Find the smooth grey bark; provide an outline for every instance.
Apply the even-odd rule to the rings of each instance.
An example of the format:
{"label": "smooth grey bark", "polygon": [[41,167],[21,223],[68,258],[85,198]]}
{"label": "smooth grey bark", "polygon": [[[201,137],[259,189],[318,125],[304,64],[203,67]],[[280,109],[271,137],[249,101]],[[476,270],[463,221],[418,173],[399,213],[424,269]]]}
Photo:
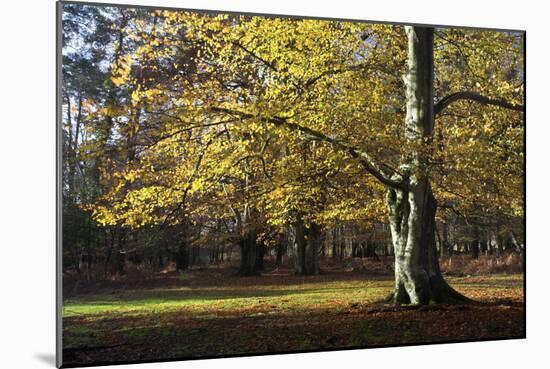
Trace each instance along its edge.
{"label": "smooth grey bark", "polygon": [[402,188],[389,188],[387,195],[387,204],[389,211],[389,220],[395,255],[395,286],[389,300],[399,304],[422,304],[446,302],[466,299],[450,287],[445,281],[440,271],[435,239],[435,219],[437,203],[432,191],[427,171],[428,158],[427,145],[431,140],[434,126],[433,101],[433,28],[405,26],[405,30],[408,38],[408,71],[404,79],[406,87],[406,103],[405,134],[410,150],[404,157],[399,174],[394,175],[392,179],[403,183]]}

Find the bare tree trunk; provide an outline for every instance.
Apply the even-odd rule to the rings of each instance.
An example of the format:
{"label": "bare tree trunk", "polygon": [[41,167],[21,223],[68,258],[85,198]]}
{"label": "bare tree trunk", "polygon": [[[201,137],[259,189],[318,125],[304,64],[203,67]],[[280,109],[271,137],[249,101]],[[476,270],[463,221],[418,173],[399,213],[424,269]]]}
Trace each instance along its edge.
{"label": "bare tree trunk", "polygon": [[480,240],[479,243],[479,252],[484,255],[487,255],[488,253],[488,241],[486,240]]}
{"label": "bare tree trunk", "polygon": [[440,270],[435,239],[435,219],[437,204],[427,175],[428,157],[428,146],[421,150],[413,148],[430,142],[434,128],[433,101],[433,28],[405,26],[408,39],[408,72],[405,77],[407,106],[407,112],[405,122],[406,137],[412,148],[405,156],[404,163],[399,168],[401,173],[394,175],[395,179],[403,182],[403,188],[390,188],[387,195],[387,204],[389,211],[389,220],[395,253],[395,288],[389,299],[399,304],[423,304],[465,300],[465,298],[451,288],[443,278]]}
{"label": "bare tree trunk", "polygon": [[[107,251],[106,254],[104,262],[104,279],[106,279],[109,271],[109,265],[114,247],[115,241],[115,229],[110,229],[110,237],[109,244],[106,251]],[[107,235],[105,231],[105,243],[107,243]]]}
{"label": "bare tree trunk", "polygon": [[446,222],[442,222],[441,231],[441,256],[451,256],[452,254],[452,247],[449,243],[448,232],[448,226]]}
{"label": "bare tree trunk", "polygon": [[479,240],[477,239],[475,239],[471,241],[470,248],[470,253],[471,257],[475,259],[479,258],[480,247],[479,246]]}
{"label": "bare tree trunk", "polygon": [[126,244],[126,232],[124,229],[120,229],[119,234],[116,254],[115,259],[115,270],[118,275],[122,276],[126,274],[125,268],[126,258],[125,250]]}
{"label": "bare tree trunk", "polygon": [[479,234],[479,230],[477,226],[474,226],[473,231],[473,240],[471,240],[470,245],[469,251],[472,258],[476,259],[479,257],[480,247]]}
{"label": "bare tree trunk", "polygon": [[185,240],[182,240],[177,250],[174,254],[175,261],[176,265],[176,271],[183,271],[188,269],[189,265],[189,250],[187,244]]}
{"label": "bare tree trunk", "polygon": [[163,256],[161,250],[158,250],[157,255],[157,265],[159,269],[162,269],[164,267]]}
{"label": "bare tree trunk", "polygon": [[369,258],[376,258],[378,257],[376,253],[376,244],[372,241],[367,241],[366,244],[366,257]]}
{"label": "bare tree trunk", "polygon": [[339,249],[338,247],[339,259],[341,260],[345,257],[346,239],[346,229],[345,225],[341,225],[339,229]]}
{"label": "bare tree trunk", "polygon": [[321,231],[320,227],[317,223],[313,222],[309,226],[307,234],[308,234],[305,252],[304,253],[305,260],[304,261],[305,271],[304,269],[305,274],[310,275],[315,275],[319,273],[319,251],[320,245]]}
{"label": "bare tree trunk", "polygon": [[277,245],[276,250],[276,264],[277,266],[281,266],[283,262],[283,258],[285,251],[285,242],[284,240],[280,240]]}
{"label": "bare tree trunk", "polygon": [[242,237],[239,243],[241,254],[239,274],[243,276],[249,276],[258,275],[257,264],[257,244],[256,233],[254,230],[250,230]]}
{"label": "bare tree trunk", "polygon": [[337,227],[334,227],[332,231],[332,256],[335,260],[337,258],[338,254],[338,247],[337,249],[338,241],[338,234]]}
{"label": "bare tree trunk", "polygon": [[401,304],[423,304],[466,300],[448,285],[443,278],[439,266],[438,255],[435,242],[435,216],[437,204],[428,181],[424,180],[421,184],[416,185],[413,191],[406,191],[390,190],[388,197],[388,206],[390,210],[390,222],[395,252],[395,291],[391,297],[394,302]]}
{"label": "bare tree trunk", "polygon": [[306,231],[304,223],[301,217],[298,216],[294,224],[293,229],[293,233],[292,248],[293,253],[294,270],[296,274],[304,274],[304,268],[305,270],[304,261],[304,256],[306,240]]}
{"label": "bare tree trunk", "polygon": [[92,277],[91,275],[92,259],[92,224],[91,213],[89,213],[87,219],[87,231],[86,242],[87,264],[87,281],[90,282]]}
{"label": "bare tree trunk", "polygon": [[297,217],[294,227],[294,239],[292,243],[293,247],[294,270],[296,274],[314,275],[319,273],[319,261],[318,257],[320,240],[320,228],[315,222],[306,227],[301,217]]}
{"label": "bare tree trunk", "polygon": [[[78,142],[78,138],[80,126],[82,118],[82,96],[83,95],[79,94],[78,99],[78,104],[76,122],[75,121],[76,129],[75,134],[72,140],[72,144],[70,144],[69,151],[70,158],[69,159],[69,190],[72,197],[75,193],[75,180],[78,164],[77,158]],[[72,136],[72,127],[70,127],[71,131],[71,138]]]}
{"label": "bare tree trunk", "polygon": [[263,271],[264,269],[264,258],[266,250],[266,248],[262,241],[258,246],[257,250],[256,269],[258,271]]}

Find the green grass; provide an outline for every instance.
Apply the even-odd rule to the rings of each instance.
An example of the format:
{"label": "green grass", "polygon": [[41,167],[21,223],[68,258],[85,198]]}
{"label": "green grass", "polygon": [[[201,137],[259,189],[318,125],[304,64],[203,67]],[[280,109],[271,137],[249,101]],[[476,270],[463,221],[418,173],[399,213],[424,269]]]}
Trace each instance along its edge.
{"label": "green grass", "polygon": [[[67,363],[84,363],[96,360],[107,361],[172,358],[328,348],[440,341],[459,338],[464,339],[520,336],[523,332],[520,306],[523,296],[523,279],[521,275],[497,275],[446,278],[457,290],[476,300],[490,302],[491,306],[481,306],[464,310],[433,311],[424,313],[411,311],[371,313],[367,310],[391,291],[393,284],[392,277],[373,278],[365,275],[344,273],[309,277],[289,275],[242,278],[232,275],[221,275],[208,271],[174,276],[164,287],[125,289],[105,289],[66,299],[63,306],[64,348],[69,348]],[[510,308],[499,308],[503,301],[514,302]]]}
{"label": "green grass", "polygon": [[113,314],[129,314],[133,315],[146,314],[157,312],[174,312],[182,309],[191,312],[202,312],[206,310],[233,312],[249,309],[256,309],[265,306],[295,310],[314,308],[320,305],[343,301],[347,303],[360,302],[371,302],[383,297],[389,292],[392,285],[391,281],[380,281],[368,282],[360,281],[331,282],[321,285],[317,283],[310,283],[279,286],[261,286],[257,288],[249,287],[238,288],[234,286],[224,287],[211,287],[196,289],[185,287],[166,289],[136,290],[129,290],[113,293],[106,292],[68,299],[64,300],[63,317],[95,317]]}
{"label": "green grass", "polygon": [[[360,280],[331,281],[322,283],[305,283],[278,285],[244,286],[240,287],[234,285],[215,287],[192,288],[184,286],[172,288],[142,289],[115,291],[107,291],[64,300],[63,317],[94,317],[115,314],[127,314],[134,315],[185,310],[191,313],[211,310],[231,312],[268,306],[283,309],[300,310],[341,303],[367,303],[376,301],[389,293],[393,284],[391,280],[382,280],[368,281]],[[474,277],[448,278],[449,282],[457,288],[467,290],[485,288],[505,289],[522,287],[522,279],[515,275],[492,275],[482,278]],[[186,276],[182,284],[191,278]]]}

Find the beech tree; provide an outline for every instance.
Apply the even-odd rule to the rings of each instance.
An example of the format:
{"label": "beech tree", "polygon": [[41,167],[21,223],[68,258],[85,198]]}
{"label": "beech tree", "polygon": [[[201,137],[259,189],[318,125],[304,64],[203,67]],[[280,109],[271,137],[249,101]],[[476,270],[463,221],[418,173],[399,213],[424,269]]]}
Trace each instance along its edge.
{"label": "beech tree", "polygon": [[367,222],[385,217],[390,226],[395,256],[395,289],[390,299],[397,303],[422,304],[465,300],[445,282],[439,269],[435,232],[438,208],[460,212],[474,204],[482,204],[487,214],[495,210],[521,216],[521,179],[516,170],[524,165],[521,153],[522,112],[521,37],[516,34],[451,30],[447,32],[426,27],[376,25],[331,21],[299,20],[250,16],[209,15],[170,11],[154,11],[147,15],[129,19],[123,37],[133,42],[131,50],[118,58],[110,80],[127,94],[116,114],[121,127],[116,131],[134,151],[133,159],[109,168],[111,181],[107,192],[93,206],[95,219],[104,226],[115,225],[136,229],[165,225],[198,224],[206,209],[224,221],[241,249],[241,274],[256,274],[258,237],[266,225],[294,228],[297,272],[308,274],[318,273],[317,250],[321,230],[343,220]]}

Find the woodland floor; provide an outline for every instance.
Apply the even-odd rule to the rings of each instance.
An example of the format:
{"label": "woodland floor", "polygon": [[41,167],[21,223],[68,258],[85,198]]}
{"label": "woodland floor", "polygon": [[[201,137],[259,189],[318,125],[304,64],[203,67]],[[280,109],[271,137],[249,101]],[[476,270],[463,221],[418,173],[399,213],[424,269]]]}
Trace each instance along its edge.
{"label": "woodland floor", "polygon": [[257,277],[237,277],[234,269],[209,268],[193,270],[180,274],[174,272],[161,274],[137,281],[112,282],[82,291],[65,299],[63,310],[63,361],[65,366],[93,363],[106,363],[194,358],[235,355],[302,351],[491,339],[520,338],[525,336],[522,274],[497,274],[446,278],[454,288],[480,303],[468,305],[436,305],[418,308],[397,308],[376,302],[391,292],[392,274],[370,274],[364,271],[329,271],[317,276],[297,276],[287,269],[276,269]]}

